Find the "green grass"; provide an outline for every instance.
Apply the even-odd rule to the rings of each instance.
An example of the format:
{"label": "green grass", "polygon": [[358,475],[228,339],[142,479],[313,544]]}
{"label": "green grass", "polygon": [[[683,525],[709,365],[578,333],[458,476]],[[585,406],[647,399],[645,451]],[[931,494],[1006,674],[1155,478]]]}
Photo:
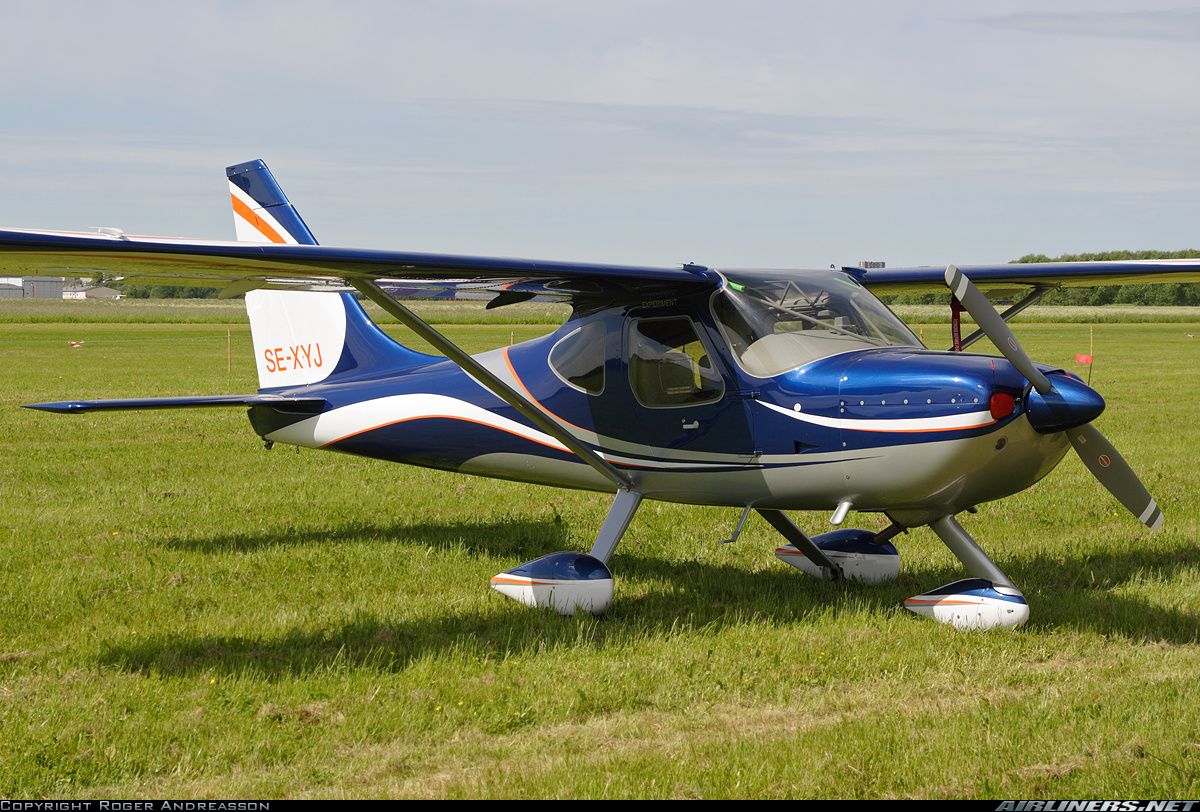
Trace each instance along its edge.
{"label": "green grass", "polygon": [[[952,556],[926,528],[900,538],[902,576],[875,587],[815,582],[773,559],[773,532],[756,517],[737,544],[722,547],[738,511],[647,503],[615,556],[617,600],[607,617],[565,619],[524,609],[486,588],[488,576],[546,552],[587,547],[607,508],[606,496],[473,478],[279,446],[266,452],[239,410],[55,416],[15,408],[23,402],[82,397],[248,392],[256,386],[245,324],[0,324],[0,497],[0,796],[481,796],[1194,797],[1200,789],[1200,523],[1199,492],[1200,343],[1196,318],[1187,324],[1099,324],[1093,382],[1110,404],[1098,424],[1133,464],[1166,511],[1166,529],[1151,537],[1097,485],[1073,455],[1036,487],[962,520],[1031,599],[1032,620],[1014,633],[963,633],[914,617],[901,608],[903,598],[962,576]],[[1068,366],[1088,345],[1087,325],[1026,324],[1018,331],[1034,358]],[[450,326],[449,335],[475,351],[545,332],[545,325]],[[925,325],[930,346],[948,344],[946,325]],[[802,525],[819,533],[827,517],[801,513]],[[235,352],[227,370],[227,330]]]}

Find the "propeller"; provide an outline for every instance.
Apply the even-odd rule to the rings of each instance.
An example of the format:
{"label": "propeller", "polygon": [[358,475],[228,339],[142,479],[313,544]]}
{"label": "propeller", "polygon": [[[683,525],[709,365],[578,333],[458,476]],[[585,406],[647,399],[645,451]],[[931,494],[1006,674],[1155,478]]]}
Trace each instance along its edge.
{"label": "propeller", "polygon": [[[1132,469],[1111,443],[1089,422],[1103,409],[1099,396],[1082,384],[1064,377],[1058,392],[1049,377],[1037,367],[1023,349],[1014,334],[983,293],[955,265],[948,265],[945,274],[946,284],[983,331],[1005,357],[1031,383],[1039,398],[1030,397],[1031,407],[1035,400],[1050,404],[1050,408],[1043,407],[1043,413],[1054,412],[1059,419],[1041,427],[1032,419],[1035,429],[1047,431],[1065,430],[1072,446],[1087,468],[1114,497],[1153,532],[1161,528],[1164,521],[1163,513]],[[1062,425],[1063,412],[1073,410],[1080,416],[1076,425]]]}

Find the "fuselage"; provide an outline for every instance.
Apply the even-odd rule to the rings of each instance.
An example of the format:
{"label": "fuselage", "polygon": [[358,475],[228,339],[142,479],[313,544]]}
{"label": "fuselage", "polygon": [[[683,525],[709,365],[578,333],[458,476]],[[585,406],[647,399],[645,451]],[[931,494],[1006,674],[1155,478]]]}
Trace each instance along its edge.
{"label": "fuselage", "polygon": [[[857,326],[837,315],[837,302],[788,309],[772,330],[736,312],[722,294],[595,306],[578,300],[572,317],[552,334],[475,356],[483,365],[630,476],[647,498],[687,503],[789,509],[828,509],[847,500],[859,511],[885,511],[907,525],[1021,491],[1050,471],[1070,447],[1062,433],[1039,433],[1030,426],[1025,409],[1027,382],[1005,359],[975,354],[929,351],[889,326]],[[321,414],[291,414],[265,406],[250,409],[254,428],[267,440],[479,475],[574,488],[612,491],[613,484],[446,359],[423,356],[400,367],[307,386],[281,389],[279,394],[320,396],[329,403]]]}

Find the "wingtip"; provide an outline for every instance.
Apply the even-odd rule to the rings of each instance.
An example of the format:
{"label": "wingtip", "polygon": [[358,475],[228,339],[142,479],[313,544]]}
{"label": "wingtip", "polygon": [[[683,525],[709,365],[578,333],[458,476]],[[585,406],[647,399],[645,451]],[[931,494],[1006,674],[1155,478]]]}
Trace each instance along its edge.
{"label": "wingtip", "polygon": [[24,408],[55,413],[74,413],[86,411],[84,405],[77,402],[46,402],[44,403],[25,404],[21,406]]}

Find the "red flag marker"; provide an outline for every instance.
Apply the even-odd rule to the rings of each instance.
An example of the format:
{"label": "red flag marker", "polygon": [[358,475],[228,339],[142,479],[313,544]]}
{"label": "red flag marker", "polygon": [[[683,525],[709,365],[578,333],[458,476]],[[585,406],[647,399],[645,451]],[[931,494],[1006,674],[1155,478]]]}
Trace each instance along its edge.
{"label": "red flag marker", "polygon": [[1090,354],[1077,354],[1075,357],[1075,362],[1079,364],[1090,365],[1093,363],[1093,356]]}

